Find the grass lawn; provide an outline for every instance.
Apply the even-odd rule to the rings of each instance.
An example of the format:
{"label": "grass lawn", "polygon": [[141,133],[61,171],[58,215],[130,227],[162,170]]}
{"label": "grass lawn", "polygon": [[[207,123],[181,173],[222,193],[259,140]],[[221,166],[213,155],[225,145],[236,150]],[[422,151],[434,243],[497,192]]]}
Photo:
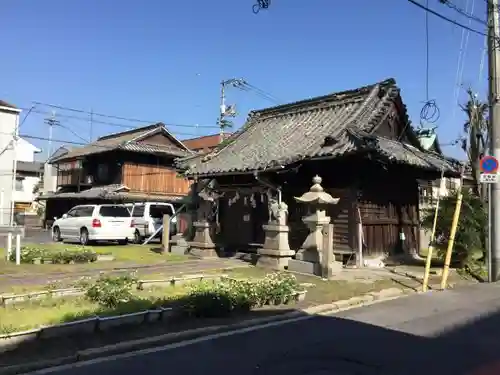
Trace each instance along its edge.
{"label": "grass lawn", "polygon": [[35,301],[4,306],[0,308],[0,334],[37,328],[41,326],[62,323],[90,317],[98,315],[102,316],[117,315],[146,310],[157,304],[159,299],[166,299],[184,295],[187,290],[187,286],[175,286],[171,287],[157,287],[151,288],[141,291],[134,291],[134,295],[142,299],[125,304],[113,309],[107,309],[92,302],[83,297],[51,298]]}
{"label": "grass lawn", "polygon": [[[114,261],[97,262],[88,264],[75,264],[71,265],[61,264],[43,264],[39,265],[29,264],[23,264],[17,267],[14,263],[5,261],[4,259],[0,260],[0,275],[5,274],[51,273],[58,272],[72,272],[78,270],[115,268],[121,266],[125,266],[134,264],[138,265],[155,264],[160,264],[168,262],[176,262],[188,260],[189,256],[178,255],[167,253],[164,254],[159,252],[157,247],[130,244],[123,246],[115,245],[89,246],[85,247],[99,254],[111,254],[115,257]],[[83,248],[79,245],[59,243],[39,244],[31,244],[27,243],[23,246],[40,248],[49,251],[60,251],[65,249],[76,250]],[[0,249],[1,254],[5,254],[5,249]]]}

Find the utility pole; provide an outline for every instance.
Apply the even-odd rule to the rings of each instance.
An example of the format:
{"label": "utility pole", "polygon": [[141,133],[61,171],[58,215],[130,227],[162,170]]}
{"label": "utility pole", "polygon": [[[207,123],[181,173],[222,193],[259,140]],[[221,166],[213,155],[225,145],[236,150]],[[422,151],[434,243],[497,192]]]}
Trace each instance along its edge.
{"label": "utility pole", "polygon": [[219,143],[223,141],[224,133],[224,124],[226,108],[225,103],[225,91],[226,81],[222,80],[224,81],[221,81],[221,91],[220,102],[220,106],[219,121],[218,119],[220,132]]}
{"label": "utility pole", "polygon": [[227,120],[227,118],[232,118],[236,117],[237,112],[236,111],[235,105],[230,105],[226,106],[225,99],[226,87],[230,86],[235,87],[243,87],[246,82],[242,79],[231,78],[226,80],[221,81],[220,111],[218,120],[218,124],[220,129],[220,138],[219,142],[222,142],[224,137],[224,131],[226,127],[230,127],[228,125],[230,120]]}
{"label": "utility pole", "polygon": [[[15,190],[17,175],[17,161],[18,159],[17,150],[19,135],[19,126],[20,128],[19,116],[17,116],[16,121],[15,128],[13,134],[12,144],[13,154],[12,174],[11,187],[11,191],[10,214],[9,225],[14,227],[14,222],[15,206],[13,194]],[[3,206],[2,209],[3,211]]]}
{"label": "utility pole", "polygon": [[89,142],[92,143],[93,135],[93,110],[91,107],[89,115]]}
{"label": "utility pole", "polygon": [[47,160],[49,160],[52,154],[52,147],[53,127],[59,125],[60,125],[60,123],[56,118],[56,112],[52,110],[52,116],[49,118],[45,119],[45,123],[49,126],[48,145],[47,156]]}
{"label": "utility pole", "polygon": [[[500,83],[498,75],[500,70],[499,31],[498,6],[498,0],[487,0],[487,7],[488,31],[488,51],[489,73],[489,104],[490,138],[491,142],[490,149],[491,155],[500,160]],[[490,213],[490,225],[491,231],[490,235],[489,264],[489,268],[491,272],[489,279],[494,282],[500,280],[500,187],[498,183],[494,183],[491,187],[490,202],[491,206]]]}

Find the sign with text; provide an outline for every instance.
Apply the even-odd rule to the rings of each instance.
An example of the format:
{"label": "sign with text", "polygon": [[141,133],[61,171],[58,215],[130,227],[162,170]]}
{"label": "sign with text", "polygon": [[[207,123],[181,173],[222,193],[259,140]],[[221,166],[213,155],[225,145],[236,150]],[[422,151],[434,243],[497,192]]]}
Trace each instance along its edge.
{"label": "sign with text", "polygon": [[495,157],[491,156],[484,156],[480,161],[480,166],[479,164],[481,174],[480,175],[480,183],[497,183],[499,179],[498,176],[498,171],[499,165],[498,161]]}

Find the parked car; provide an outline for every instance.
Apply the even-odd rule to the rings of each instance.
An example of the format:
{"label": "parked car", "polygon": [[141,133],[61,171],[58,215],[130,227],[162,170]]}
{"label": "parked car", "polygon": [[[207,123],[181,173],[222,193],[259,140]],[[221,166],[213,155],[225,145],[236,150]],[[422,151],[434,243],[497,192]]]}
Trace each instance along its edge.
{"label": "parked car", "polygon": [[132,217],[132,221],[131,225],[134,229],[134,234],[133,238],[135,243],[142,243],[146,237],[147,238],[156,233],[156,238],[162,236],[162,230],[160,230],[163,224],[163,217],[165,213],[171,216],[169,231],[170,235],[176,234],[177,230],[177,218],[174,216],[175,212],[175,208],[171,203],[157,202],[143,202],[145,203],[129,204],[125,205],[129,208]]}
{"label": "parked car", "polygon": [[55,220],[52,229],[52,236],[54,241],[71,240],[78,240],[82,245],[86,245],[92,241],[116,241],[120,244],[127,244],[128,240],[133,238],[133,229],[131,225],[130,211],[123,205],[103,204],[105,205],[82,205],[74,207],[60,218]]}

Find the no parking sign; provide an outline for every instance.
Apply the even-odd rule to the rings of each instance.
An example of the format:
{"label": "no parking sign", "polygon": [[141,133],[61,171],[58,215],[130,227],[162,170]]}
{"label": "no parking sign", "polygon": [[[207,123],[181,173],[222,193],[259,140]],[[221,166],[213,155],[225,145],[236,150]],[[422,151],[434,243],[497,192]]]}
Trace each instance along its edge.
{"label": "no parking sign", "polygon": [[499,162],[495,157],[491,156],[484,156],[480,161],[480,166],[479,164],[481,174],[480,177],[480,183],[498,183],[498,174]]}

